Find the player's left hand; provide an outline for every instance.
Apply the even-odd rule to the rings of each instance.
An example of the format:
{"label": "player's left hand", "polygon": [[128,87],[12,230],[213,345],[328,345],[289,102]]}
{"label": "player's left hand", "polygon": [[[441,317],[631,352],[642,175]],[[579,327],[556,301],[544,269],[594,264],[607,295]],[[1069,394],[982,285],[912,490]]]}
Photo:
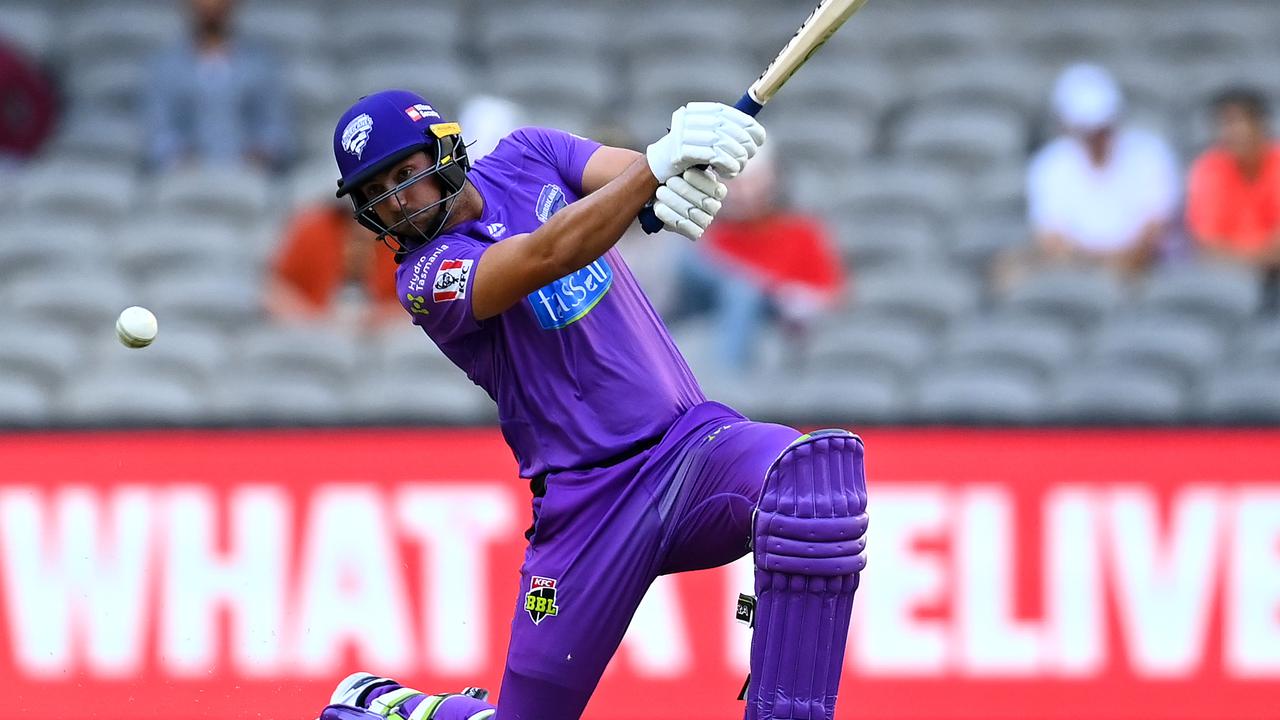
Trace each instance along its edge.
{"label": "player's left hand", "polygon": [[719,211],[728,189],[713,171],[706,169],[690,168],[681,175],[673,176],[658,188],[653,209],[666,228],[692,240],[698,240],[705,232]]}

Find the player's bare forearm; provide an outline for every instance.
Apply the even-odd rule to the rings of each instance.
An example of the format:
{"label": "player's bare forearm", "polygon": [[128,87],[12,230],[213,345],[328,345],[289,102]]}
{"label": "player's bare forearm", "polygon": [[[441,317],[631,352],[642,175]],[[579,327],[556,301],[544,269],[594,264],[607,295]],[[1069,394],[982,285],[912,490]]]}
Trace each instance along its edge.
{"label": "player's bare forearm", "polygon": [[637,160],[644,158],[643,154],[629,149],[607,146],[602,146],[593,153],[585,165],[581,183],[583,195],[588,195],[597,191],[622,174]]}
{"label": "player's bare forearm", "polygon": [[482,255],[476,271],[473,313],[479,321],[499,314],[530,293],[593,262],[616,244],[642,208],[655,193],[660,184],[644,159],[638,157],[618,176],[595,192],[565,207],[534,232],[509,238],[492,246]]}
{"label": "player's bare forearm", "polygon": [[608,251],[622,236],[640,211],[657,190],[659,184],[642,156],[637,156],[619,175],[592,194],[568,206],[531,235],[533,239],[546,245],[553,267],[553,280],[586,266]]}

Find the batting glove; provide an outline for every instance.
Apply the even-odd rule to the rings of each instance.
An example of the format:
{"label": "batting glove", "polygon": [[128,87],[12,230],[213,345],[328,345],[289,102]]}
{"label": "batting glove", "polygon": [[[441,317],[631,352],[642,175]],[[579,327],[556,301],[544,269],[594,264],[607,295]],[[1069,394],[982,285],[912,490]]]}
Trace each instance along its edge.
{"label": "batting glove", "polygon": [[647,148],[646,157],[651,170],[661,184],[690,168],[700,166],[709,166],[725,179],[738,175],[763,143],[766,136],[764,128],[752,117],[732,107],[720,103],[694,102],[677,109],[673,115],[669,133]]}
{"label": "batting glove", "polygon": [[682,174],[671,178],[658,188],[653,208],[655,213],[667,229],[695,241],[703,235],[719,211],[729,188],[712,171],[698,168],[690,168]]}

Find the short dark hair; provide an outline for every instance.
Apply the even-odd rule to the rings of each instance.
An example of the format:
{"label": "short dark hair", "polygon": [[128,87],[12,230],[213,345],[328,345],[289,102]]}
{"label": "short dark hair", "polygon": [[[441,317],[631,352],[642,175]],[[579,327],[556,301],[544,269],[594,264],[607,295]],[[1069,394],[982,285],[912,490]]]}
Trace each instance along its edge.
{"label": "short dark hair", "polygon": [[1219,113],[1229,108],[1240,108],[1255,121],[1261,123],[1266,122],[1270,116],[1269,104],[1264,94],[1250,87],[1232,87],[1222,91],[1215,95],[1212,101],[1212,107],[1215,113]]}

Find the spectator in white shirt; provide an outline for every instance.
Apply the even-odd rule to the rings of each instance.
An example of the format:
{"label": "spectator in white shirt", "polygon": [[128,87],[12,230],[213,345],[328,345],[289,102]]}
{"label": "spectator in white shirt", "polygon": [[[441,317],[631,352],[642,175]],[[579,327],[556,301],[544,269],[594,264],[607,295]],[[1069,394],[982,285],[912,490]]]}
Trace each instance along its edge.
{"label": "spectator in white shirt", "polygon": [[1122,93],[1113,77],[1102,67],[1082,63],[1066,69],[1057,80],[1052,99],[1053,109],[1063,133],[1040,150],[1032,160],[1026,177],[1029,219],[1035,247],[1005,258],[1003,281],[1028,265],[1080,264],[1105,266],[1130,279],[1148,269],[1176,215],[1179,198],[1179,177],[1175,156],[1166,142],[1155,134],[1119,124],[1123,103]]}

